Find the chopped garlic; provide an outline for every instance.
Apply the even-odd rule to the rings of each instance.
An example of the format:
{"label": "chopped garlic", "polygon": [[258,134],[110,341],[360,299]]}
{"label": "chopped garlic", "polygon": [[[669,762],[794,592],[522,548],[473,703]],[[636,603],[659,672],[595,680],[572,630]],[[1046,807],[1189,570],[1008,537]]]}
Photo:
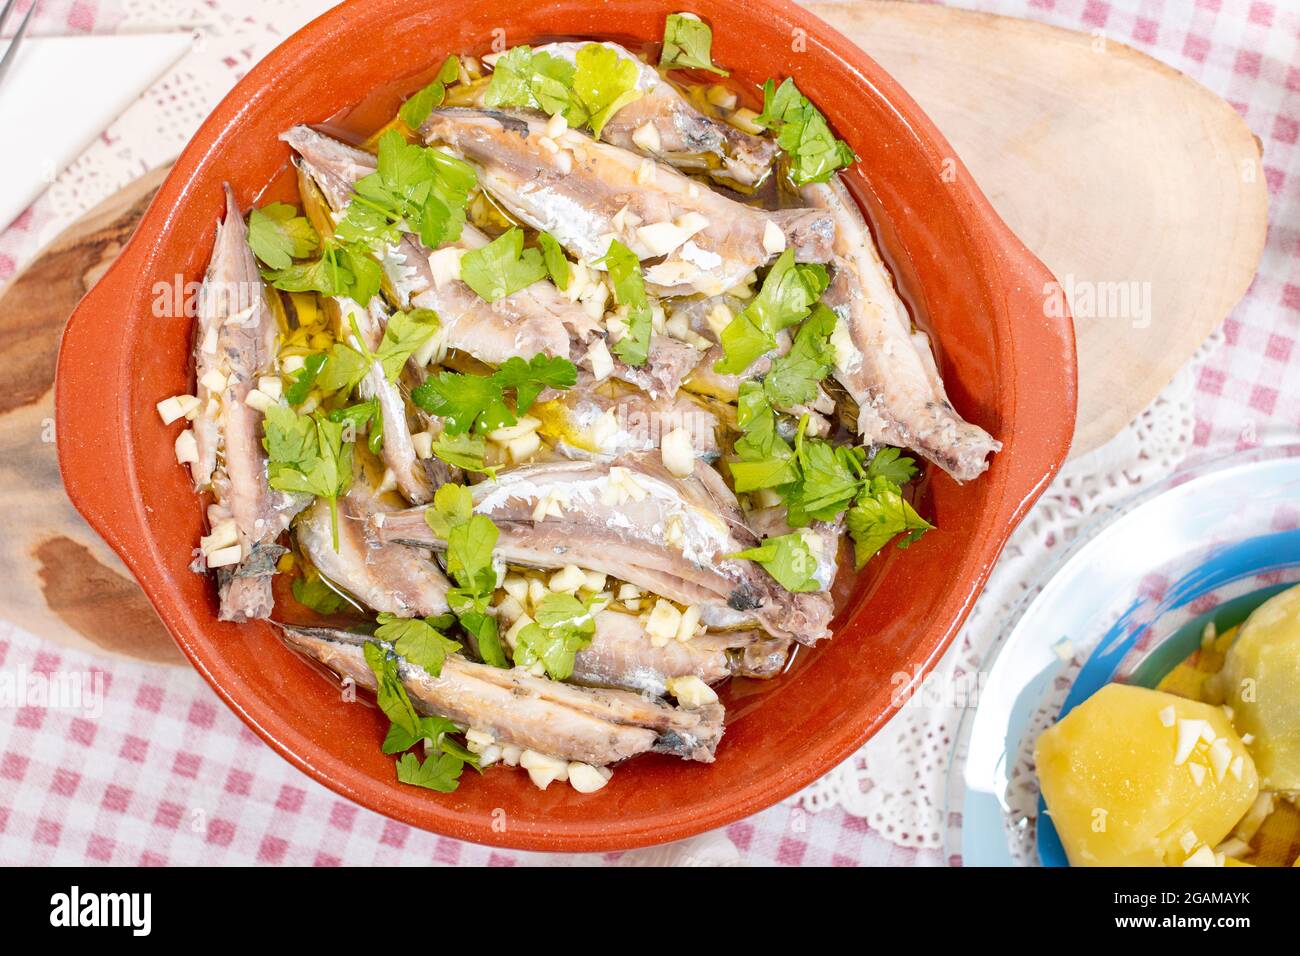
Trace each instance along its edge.
{"label": "chopped garlic", "polygon": [[539,789],[545,790],[551,782],[567,780],[569,768],[568,762],[560,758],[530,750],[524,750],[521,755],[519,761],[520,766],[527,770],[532,781]]}
{"label": "chopped garlic", "polygon": [[736,108],[737,98],[735,93],[722,84],[713,84],[708,88],[707,99],[712,105],[728,110]]}
{"label": "chopped garlic", "polygon": [[275,407],[278,403],[277,399],[258,389],[253,389],[248,392],[244,400],[244,404],[257,410],[263,413],[267,412],[271,407]]}
{"label": "chopped garlic", "polygon": [[659,222],[637,228],[636,235],[639,242],[647,250],[649,258],[665,255],[681,246],[690,237],[686,231],[673,222]]}
{"label": "chopped garlic", "polygon": [[220,393],[226,388],[228,381],[227,377],[218,369],[213,368],[208,370],[199,381],[199,384],[213,393]]}
{"label": "chopped garlic", "polygon": [[610,778],[598,768],[586,763],[572,762],[568,764],[568,781],[573,789],[581,793],[593,793],[603,788]]}
{"label": "chopped garlic", "polygon": [[490,744],[478,753],[480,769],[494,765],[501,759],[503,751],[502,747],[495,744]]}
{"label": "chopped garlic", "polygon": [[531,604],[536,605],[542,601],[550,591],[544,582],[538,578],[530,578],[528,581],[528,599]]}
{"label": "chopped garlic", "polygon": [[237,544],[205,555],[206,566],[211,569],[238,564],[242,559],[242,548]]}
{"label": "chopped garlic", "polygon": [[560,137],[568,128],[568,124],[565,117],[562,113],[557,113],[550,118],[546,126],[546,136],[554,139]]}
{"label": "chopped garlic", "polygon": [[1188,830],[1179,840],[1179,847],[1186,853],[1190,853],[1197,844],[1201,842],[1195,832]]}
{"label": "chopped garlic", "polygon": [[666,684],[668,692],[677,700],[680,705],[689,709],[693,709],[716,703],[718,699],[717,693],[696,675],[687,675],[667,679]]}
{"label": "chopped garlic", "polygon": [[717,303],[705,317],[710,329],[714,334],[716,338],[720,339],[723,331],[733,320],[733,313],[725,303]]}
{"label": "chopped garlic", "polygon": [[507,575],[502,585],[505,591],[512,597],[521,603],[527,600],[528,592],[528,580],[521,575],[512,573]]}
{"label": "chopped garlic", "polygon": [[505,633],[504,637],[512,650],[517,646],[517,641],[519,633],[526,627],[535,622],[527,613],[518,616]]}
{"label": "chopped garlic", "polygon": [[232,518],[228,518],[214,525],[210,534],[200,538],[200,549],[206,555],[229,547],[236,544],[238,540],[237,524]]}
{"label": "chopped garlic", "polygon": [[498,428],[488,433],[489,439],[499,444],[507,445],[511,442],[524,437],[540,428],[541,421],[531,416],[524,415],[515,425]]}
{"label": "chopped garlic", "polygon": [[477,752],[488,745],[495,743],[495,736],[488,731],[470,728],[465,733],[468,748],[473,752]]}
{"label": "chopped garlic", "polygon": [[508,623],[512,623],[520,617],[524,615],[525,610],[522,604],[509,594],[505,594],[496,606],[499,618],[503,619]]}
{"label": "chopped garlic", "polygon": [[606,574],[594,571],[584,571],[585,582],[580,589],[595,593],[600,592],[604,589],[606,581]]}
{"label": "chopped garlic", "polygon": [[651,640],[652,645],[656,647],[662,647],[667,645],[669,641],[675,638],[681,623],[682,614],[674,605],[664,599],[658,599],[655,604],[646,622],[645,629]]}
{"label": "chopped garlic", "polygon": [[637,168],[635,178],[638,185],[647,186],[651,186],[655,183],[657,174],[657,167],[654,161],[648,158],[641,160]]}
{"label": "chopped garlic", "polygon": [[582,569],[574,565],[568,565],[552,575],[548,583],[550,590],[554,592],[573,594],[586,584],[586,576]]}
{"label": "chopped garlic", "polygon": [[1199,787],[1203,785],[1207,773],[1207,769],[1203,764],[1197,763],[1188,763],[1187,766],[1194,783]]}
{"label": "chopped garlic", "polygon": [[380,484],[376,491],[376,493],[381,495],[389,491],[395,490],[397,486],[396,476],[394,472],[391,468],[386,468],[382,476]]}
{"label": "chopped garlic", "polygon": [[620,601],[633,600],[639,599],[642,594],[641,590],[633,584],[625,583],[620,586],[617,596]]}
{"label": "chopped garlic", "polygon": [[689,605],[683,613],[676,635],[677,641],[686,642],[692,639],[698,633],[701,613],[699,607],[695,605]]}
{"label": "chopped garlic", "polygon": [[676,477],[683,478],[693,474],[695,465],[695,452],[690,433],[685,427],[677,427],[661,438],[661,458],[666,469]]}
{"label": "chopped garlic", "polygon": [[671,337],[681,341],[687,341],[690,331],[689,323],[687,315],[682,311],[678,311],[665,322],[664,331]]}
{"label": "chopped garlic", "polygon": [[1186,867],[1212,867],[1221,865],[1217,859],[1214,853],[1208,846],[1202,845],[1190,856],[1186,860],[1182,865]]}
{"label": "chopped garlic", "polygon": [[540,439],[535,431],[530,433],[507,444],[507,449],[513,462],[518,463],[527,460],[540,449]]}
{"label": "chopped garlic", "polygon": [[661,138],[657,129],[652,123],[648,122],[635,130],[632,136],[633,143],[639,148],[647,152],[658,153],[661,148]]}
{"label": "chopped garlic", "polygon": [[160,417],[165,425],[169,425],[180,419],[189,417],[200,406],[200,401],[197,397],[186,394],[171,397],[157,403],[156,408]]}
{"label": "chopped garlic", "polygon": [[1255,741],[1255,735],[1246,732],[1241,738],[1243,744],[1248,747],[1252,745]]}
{"label": "chopped garlic", "polygon": [[562,174],[566,175],[570,173],[572,169],[572,156],[569,152],[561,151],[555,157],[555,164],[558,171]]}
{"label": "chopped garlic", "polygon": [[521,748],[515,745],[509,744],[503,744],[501,750],[501,762],[509,766],[518,766],[523,752]]}
{"label": "chopped garlic", "polygon": [[783,251],[786,246],[786,238],[784,233],[772,218],[766,221],[762,242],[764,250],[770,254],[775,255]]}
{"label": "chopped garlic", "polygon": [[263,376],[258,379],[257,389],[267,395],[278,401],[283,395],[283,385],[280,376]]}
{"label": "chopped garlic", "polygon": [[593,377],[596,381],[601,381],[609,377],[614,369],[614,363],[606,343],[602,338],[596,337],[588,348],[587,356]]}
{"label": "chopped garlic", "polygon": [[1180,719],[1177,723],[1177,743],[1174,764],[1181,765],[1186,762],[1201,739],[1203,726],[1207,722],[1197,719]]}
{"label": "chopped garlic", "polygon": [[433,456],[432,447],[434,436],[429,431],[422,431],[412,435],[412,444],[417,458],[421,460],[428,460]]}
{"label": "chopped garlic", "polygon": [[1216,782],[1221,783],[1227,773],[1233,757],[1231,748],[1226,738],[1218,738],[1211,744],[1208,754],[1211,766],[1215,774]]}
{"label": "chopped garlic", "polygon": [[1229,771],[1237,781],[1242,780],[1244,771],[1244,755],[1237,755],[1232,761],[1229,767]]}
{"label": "chopped garlic", "polygon": [[1172,728],[1176,722],[1176,714],[1174,706],[1171,704],[1160,711],[1158,716],[1162,725],[1167,728]]}
{"label": "chopped garlic", "polygon": [[440,291],[451,282],[461,280],[461,262],[465,250],[449,246],[433,252],[429,257],[429,262],[435,287]]}
{"label": "chopped garlic", "polygon": [[778,492],[771,488],[758,489],[751,493],[751,499],[755,507],[762,508],[774,507],[783,503],[783,499]]}
{"label": "chopped garlic", "polygon": [[747,107],[742,107],[730,115],[730,122],[738,128],[753,135],[760,135],[764,130],[755,121],[759,115]]}
{"label": "chopped garlic", "polygon": [[544,135],[537,140],[540,146],[548,152],[554,154],[558,152],[560,147],[551,137]]}
{"label": "chopped garlic", "polygon": [[179,464],[185,464],[197,462],[199,457],[196,440],[192,429],[187,429],[178,435],[174,444],[175,455]]}
{"label": "chopped garlic", "polygon": [[281,362],[281,368],[285,373],[292,374],[301,370],[305,367],[305,357],[301,355],[290,355],[283,358]]}

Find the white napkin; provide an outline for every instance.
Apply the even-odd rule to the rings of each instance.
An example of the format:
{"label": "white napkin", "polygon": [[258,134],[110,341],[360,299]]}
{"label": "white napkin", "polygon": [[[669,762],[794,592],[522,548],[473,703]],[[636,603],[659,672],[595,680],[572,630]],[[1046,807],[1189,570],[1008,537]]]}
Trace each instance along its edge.
{"label": "white napkin", "polygon": [[0,229],[6,228],[118,115],[191,47],[191,36],[185,33],[25,38],[0,87],[0,129],[8,146],[0,151]]}

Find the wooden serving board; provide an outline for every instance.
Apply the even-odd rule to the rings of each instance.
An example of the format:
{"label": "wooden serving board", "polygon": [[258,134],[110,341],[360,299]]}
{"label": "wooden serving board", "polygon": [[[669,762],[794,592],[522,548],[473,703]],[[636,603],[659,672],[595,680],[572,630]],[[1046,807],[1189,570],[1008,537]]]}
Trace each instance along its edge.
{"label": "wooden serving board", "polygon": [[[1153,306],[1149,325],[1123,318],[1077,319],[1082,388],[1075,453],[1103,444],[1147,405],[1238,300],[1252,278],[1265,239],[1266,201],[1257,141],[1230,106],[1167,66],[1112,42],[1099,49],[1093,37],[1013,19],[938,7],[862,1],[808,5],[853,39],[886,67],[935,120],[1003,217],[1064,282],[1146,282]],[[0,506],[0,563],[9,578],[0,593],[0,616],[58,643],[154,662],[182,663],[181,656],[121,563],[77,515],[62,492],[53,440],[53,376],[59,338],[66,317],[119,251],[167,172],[159,169],[118,193],[66,231],[0,294]]]}

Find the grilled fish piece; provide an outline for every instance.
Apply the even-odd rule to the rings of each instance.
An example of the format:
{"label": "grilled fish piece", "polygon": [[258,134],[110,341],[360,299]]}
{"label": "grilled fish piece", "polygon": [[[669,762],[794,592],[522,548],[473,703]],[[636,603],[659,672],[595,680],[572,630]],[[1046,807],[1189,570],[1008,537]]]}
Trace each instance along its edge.
{"label": "grilled fish piece", "polygon": [[833,229],[830,217],[820,210],[802,209],[773,213],[734,202],[668,167],[570,129],[549,138],[547,121],[538,114],[453,108],[433,112],[420,131],[428,143],[445,143],[479,168],[479,183],[519,220],[550,233],[573,255],[593,263],[605,255],[611,239],[618,239],[642,260],[658,260],[645,269],[645,280],[661,294],[719,293],[732,288],[790,244],[801,262],[823,262],[829,257]]}
{"label": "grilled fish piece", "polygon": [[[601,767],[650,751],[711,763],[723,730],[723,708],[717,704],[690,711],[625,691],[582,688],[533,676],[521,669],[502,669],[471,662],[459,655],[448,656],[438,677],[401,659],[398,673],[417,711],[450,719],[461,727],[489,731],[499,742]],[[377,681],[364,658],[363,646],[375,639],[338,630],[281,627],[287,643],[372,692]]]}
{"label": "grilled fish piece", "polygon": [[659,696],[667,694],[667,679],[694,675],[710,685],[732,676],[773,677],[785,663],[790,641],[774,641],[761,632],[751,629],[700,635],[686,642],[670,641],[664,647],[654,647],[639,618],[631,614],[608,610],[595,615],[596,630],[590,645],[576,654],[572,680],[582,684],[613,687]]}
{"label": "grilled fish piece", "polygon": [[293,529],[299,546],[321,575],[375,611],[391,613],[402,617],[429,616],[448,611],[447,594],[451,584],[426,551],[397,544],[380,544],[368,538],[367,527],[370,517],[388,509],[368,486],[358,464],[358,472],[348,493],[339,500],[339,549],[334,549],[330,512],[326,501],[319,500],[299,518]]}
{"label": "grilled fish piece", "polygon": [[976,478],[988,468],[987,456],[1000,450],[1002,445],[981,428],[962,419],[947,398],[927,336],[913,329],[911,320],[880,257],[863,216],[839,178],[828,183],[807,185],[800,190],[804,201],[833,215],[835,226],[833,278],[822,300],[836,312],[841,324],[833,340],[836,347],[836,376],[859,405],[858,430],[866,443],[884,443],[913,449],[960,481]]}
{"label": "grilled fish piece", "polygon": [[[658,71],[618,44],[606,42],[599,44],[614,51],[621,58],[635,64],[638,71],[637,87],[643,95],[618,111],[604,125],[600,138],[611,145],[643,153],[682,169],[705,171],[720,182],[752,188],[760,184],[771,172],[777,149],[775,140],[748,134],[725,122],[705,115],[688,102],[672,83],[664,79]],[[577,51],[588,44],[570,42],[549,44],[534,49],[576,63]],[[634,140],[634,135],[647,126],[654,130],[648,141],[658,144],[654,150],[645,149]]]}
{"label": "grilled fish piece", "polygon": [[612,459],[631,452],[650,451],[659,448],[663,436],[678,428],[685,428],[691,436],[696,453],[708,460],[714,460],[719,452],[717,441],[718,418],[713,412],[685,396],[656,401],[639,392],[628,389],[620,393],[616,387],[585,384],[580,380],[576,386],[554,399],[536,403],[528,413],[542,421],[541,433],[553,442],[557,450],[566,457]]}
{"label": "grilled fish piece", "polygon": [[[195,350],[200,405],[194,428],[200,458],[190,469],[197,490],[211,488],[219,504],[231,511],[245,559],[236,569],[220,569],[219,590],[221,619],[237,621],[266,617],[272,608],[271,580],[278,551],[272,546],[294,517],[310,500],[310,496],[273,491],[268,484],[265,452],[262,447],[262,413],[244,403],[259,376],[273,371],[277,347],[278,325],[265,297],[266,293],[252,253],[247,244],[247,230],[231,189],[225,186],[226,216],[218,227],[213,253],[199,296],[197,339]],[[213,371],[225,378],[224,388],[215,393],[204,382]]]}
{"label": "grilled fish piece", "polygon": [[[654,455],[630,455],[614,462],[551,462],[514,469],[473,487],[475,511],[491,518],[500,532],[496,555],[508,563],[553,569],[571,564],[610,575],[675,601],[701,607],[701,621],[712,627],[760,626],[773,635],[811,643],[825,636],[832,611],[828,594],[792,594],[784,590],[758,564],[726,556],[758,544],[758,538],[745,523],[731,492],[715,469],[699,461],[693,475],[683,480],[670,475]],[[373,523],[378,540],[441,548],[443,544],[426,524],[423,508],[375,516]],[[533,516],[542,498],[560,505],[536,521]]]}

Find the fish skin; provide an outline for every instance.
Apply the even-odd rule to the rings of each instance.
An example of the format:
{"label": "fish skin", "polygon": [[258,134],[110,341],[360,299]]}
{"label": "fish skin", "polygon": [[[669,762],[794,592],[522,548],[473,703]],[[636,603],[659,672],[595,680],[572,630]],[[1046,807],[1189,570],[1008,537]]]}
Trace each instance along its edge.
{"label": "fish skin", "polygon": [[807,203],[832,213],[836,223],[835,258],[832,264],[833,278],[822,300],[838,315],[842,327],[833,340],[853,348],[837,347],[836,377],[859,404],[858,430],[864,441],[910,448],[948,472],[957,482],[975,479],[989,467],[988,456],[1001,450],[1002,444],[981,428],[963,420],[948,400],[927,337],[912,330],[912,322],[879,255],[861,212],[841,181],[837,177],[829,183],[804,186],[800,194]]}
{"label": "fish skin", "polygon": [[[420,130],[427,143],[446,143],[479,169],[479,184],[521,221],[552,234],[572,255],[593,263],[605,255],[611,238],[618,239],[643,261],[663,254],[647,244],[639,231],[642,226],[676,222],[691,212],[704,217],[705,227],[644,271],[644,279],[661,295],[716,294],[740,284],[749,273],[775,258],[763,245],[768,224],[775,223],[785,242],[801,241],[795,248],[798,261],[824,261],[829,256],[827,215],[820,210],[800,210],[796,216],[780,216],[730,200],[668,166],[570,130],[548,138],[546,121],[537,113],[450,108],[434,111]],[[653,170],[653,182],[643,182],[642,168]]]}
{"label": "fish skin", "polygon": [[[667,679],[694,675],[708,684],[715,684],[731,676],[769,677],[780,670],[789,641],[780,642],[782,649],[780,662],[773,667],[773,641],[760,631],[743,630],[701,635],[684,642],[674,640],[661,647],[654,646],[637,616],[607,609],[594,616],[596,628],[590,644],[576,654],[572,679],[575,683],[619,688],[659,696],[667,694]],[[761,648],[757,654],[750,656],[754,648]]]}
{"label": "fish skin", "polygon": [[[772,635],[812,643],[828,635],[827,625],[833,612],[828,594],[786,592],[756,563],[725,556],[759,544],[722,478],[710,465],[698,460],[693,476],[681,480],[669,474],[654,454],[628,455],[614,462],[551,462],[514,469],[473,488],[476,512],[490,517],[500,532],[496,555],[508,563],[555,569],[571,564],[607,574],[682,604],[701,606],[701,620],[709,627],[761,626]],[[377,516],[372,523],[377,539],[434,548],[443,546],[424,520],[424,508]],[[612,467],[625,467],[645,494],[641,500],[605,501]],[[532,518],[537,501],[553,492],[568,499],[560,517]],[[677,544],[669,543],[674,527],[681,534]]]}
{"label": "fish skin", "polygon": [[[681,93],[655,69],[618,44],[605,42],[598,44],[614,51],[620,58],[634,63],[638,70],[637,87],[644,95],[625,106],[606,121],[599,137],[607,143],[664,161],[678,168],[703,171],[725,184],[732,182],[750,188],[756,187],[771,173],[777,150],[776,140],[746,133],[724,121],[707,116],[691,105]],[[535,48],[534,52],[545,52],[575,64],[577,51],[588,44],[571,42],[549,44]],[[634,142],[633,135],[647,123],[656,130],[661,148],[657,153],[648,152]],[[718,165],[707,163],[705,156],[712,156]]]}
{"label": "fish skin", "polygon": [[[416,456],[406,404],[398,384],[389,380],[382,363],[375,360],[357,387],[361,400],[377,400],[382,422],[383,440],[381,454],[386,465],[393,473],[397,488],[406,499],[415,505],[430,502],[436,489],[435,477]],[[340,311],[340,328],[349,330],[353,321],[365,340],[364,345],[373,354],[381,343],[389,315],[381,297],[376,296],[365,309],[352,300],[340,297],[330,301]]]}
{"label": "fish skin", "polygon": [[652,451],[659,448],[663,436],[677,428],[686,428],[691,435],[696,453],[708,460],[715,460],[720,452],[717,441],[718,418],[713,412],[684,395],[656,400],[639,391],[610,394],[613,390],[580,378],[575,386],[552,399],[535,403],[529,413],[542,421],[541,433],[554,442],[557,450],[566,457],[576,459],[613,459],[632,452]]}
{"label": "fish skin", "polygon": [[[438,314],[447,346],[467,353],[490,365],[500,365],[510,356],[543,354],[571,358],[571,338],[586,341],[598,332],[598,325],[581,306],[568,300],[546,279],[491,304],[463,282],[455,278],[438,285],[429,262],[430,251],[414,236],[407,234],[380,259],[402,307],[429,308]],[[336,213],[346,210],[356,182],[377,169],[377,158],[304,126],[297,126],[281,134],[281,139],[292,146]],[[467,251],[487,244],[490,239],[468,222],[453,247]]]}
{"label": "fish skin", "polygon": [[200,458],[191,469],[196,489],[211,487],[219,503],[231,512],[245,556],[240,567],[223,575],[228,584],[219,587],[219,619],[237,621],[266,618],[273,604],[270,581],[276,570],[259,559],[259,549],[271,544],[310,500],[310,496],[275,491],[268,485],[266,456],[262,444],[262,413],[244,403],[258,376],[274,371],[278,331],[255,260],[247,242],[247,230],[232,190],[225,184],[226,214],[217,231],[213,254],[199,295],[195,369],[200,380],[211,370],[221,371],[228,380],[219,395],[199,383],[200,410],[194,430]]}
{"label": "fish skin", "polygon": [[[489,731],[499,742],[597,766],[606,766],[645,752],[664,753],[710,763],[723,732],[721,705],[688,710],[624,691],[583,688],[534,676],[521,669],[501,669],[469,661],[457,653],[447,657],[438,678],[402,659],[398,673],[417,711],[447,718],[462,727]],[[363,646],[370,641],[392,650],[386,643],[344,631],[279,626],[287,643],[372,692],[376,681],[364,658]]]}
{"label": "fish skin", "polygon": [[321,575],[377,612],[388,612],[400,617],[423,617],[445,613],[449,610],[447,599],[450,582],[426,551],[397,544],[380,544],[368,534],[368,522],[373,515],[388,509],[368,487],[359,468],[348,493],[338,500],[338,549],[334,549],[330,511],[327,502],[318,499],[295,523],[294,533],[299,546]]}
{"label": "fish skin", "polygon": [[[577,360],[575,343],[588,344],[604,332],[581,306],[565,297],[550,281],[544,279],[497,302],[488,304],[466,284],[456,279],[437,285],[429,259],[430,252],[413,236],[408,235],[385,253],[382,263],[402,306],[429,308],[438,314],[446,347],[464,352],[496,367],[512,356],[552,355]],[[307,174],[315,181],[336,213],[346,208],[355,182],[376,169],[375,157],[301,125],[283,133],[280,137],[296,149]],[[684,377],[699,363],[701,353],[685,344],[661,335],[653,335],[646,364],[635,368],[616,361],[614,376],[637,386],[654,396],[675,394]],[[489,238],[468,222],[453,247],[469,251],[487,244]]]}

